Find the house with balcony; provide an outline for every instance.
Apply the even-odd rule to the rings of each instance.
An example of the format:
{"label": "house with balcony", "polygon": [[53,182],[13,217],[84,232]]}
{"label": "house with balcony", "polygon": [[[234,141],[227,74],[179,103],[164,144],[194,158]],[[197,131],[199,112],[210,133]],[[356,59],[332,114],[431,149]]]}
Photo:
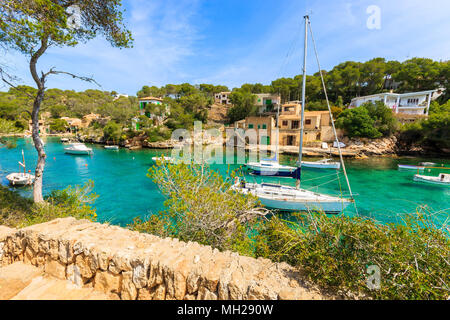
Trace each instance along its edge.
{"label": "house with balcony", "polygon": [[280,107],[281,99],[280,95],[275,94],[263,93],[261,94],[256,94],[256,100],[255,104],[258,108],[258,113],[261,114],[273,114],[277,112],[279,107]]}
{"label": "house with balcony", "polygon": [[[294,101],[282,105],[282,107],[279,119],[279,143],[283,146],[299,146],[300,142],[300,131],[302,119],[301,116],[301,103],[298,101]],[[303,140],[306,145],[313,145],[320,142],[331,142],[335,139],[332,128],[331,119],[328,111],[304,111],[304,133]]]}
{"label": "house with balcony", "polygon": [[[278,140],[280,146],[299,146],[300,142],[301,116],[301,104],[298,100],[281,105],[278,123],[275,116],[258,116],[248,117],[244,120],[238,121],[233,125],[236,130],[238,128],[247,130],[254,129],[258,138],[258,144],[276,144],[276,128],[279,128]],[[329,111],[305,111],[304,116],[304,144],[307,146],[318,146],[322,142],[333,142],[335,139],[330,118]]]}
{"label": "house with balcony", "polygon": [[215,103],[218,104],[227,105],[231,105],[231,103],[230,96],[231,92],[219,92],[221,93],[217,93],[214,95]]}
{"label": "house with balcony", "polygon": [[439,90],[430,90],[426,91],[407,93],[399,94],[391,92],[382,93],[366,96],[353,98],[348,108],[356,108],[368,102],[374,102],[381,101],[396,114],[400,114],[404,117],[415,116],[428,116],[431,101],[436,99],[437,95],[435,93]]}

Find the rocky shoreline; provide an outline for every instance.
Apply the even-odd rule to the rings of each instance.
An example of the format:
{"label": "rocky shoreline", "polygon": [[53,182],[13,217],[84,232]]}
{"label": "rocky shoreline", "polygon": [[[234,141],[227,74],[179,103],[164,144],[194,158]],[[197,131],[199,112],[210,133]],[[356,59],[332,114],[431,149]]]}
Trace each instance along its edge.
{"label": "rocky shoreline", "polygon": [[[341,149],[343,157],[349,158],[362,159],[372,156],[402,156],[445,157],[450,156],[450,151],[441,153],[420,146],[408,147],[400,146],[396,135],[390,137],[377,139],[359,138],[350,139],[345,136],[342,141],[347,147]],[[144,134],[119,142],[119,146],[130,150],[149,149],[159,149],[164,150],[182,147],[186,143],[191,141],[182,142],[171,140],[153,142],[147,141],[148,137]],[[102,136],[75,136],[72,134],[49,134],[50,137],[72,137],[83,143],[89,143],[103,145],[110,145],[114,143],[105,141]],[[338,148],[331,148],[325,149],[314,147],[303,147],[303,155],[311,157],[319,157],[328,155],[339,156]],[[299,151],[297,146],[279,146],[279,152],[288,155],[298,155]],[[274,146],[267,146],[249,145],[244,148],[249,151],[266,150],[276,151]],[[2,134],[0,137],[24,137],[26,134]],[[207,145],[218,144],[213,139],[206,139],[203,144]]]}

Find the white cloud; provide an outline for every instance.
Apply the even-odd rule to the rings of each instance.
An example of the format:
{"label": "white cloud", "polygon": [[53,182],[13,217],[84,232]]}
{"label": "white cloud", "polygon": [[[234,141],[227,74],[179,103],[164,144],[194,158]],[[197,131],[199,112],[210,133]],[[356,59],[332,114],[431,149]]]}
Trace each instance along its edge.
{"label": "white cloud", "polygon": [[[107,84],[102,89],[119,91],[134,95],[144,84],[162,85],[167,82],[179,80],[183,75],[180,64],[185,58],[194,54],[194,42],[198,40],[199,36],[193,21],[197,17],[198,1],[180,0],[164,0],[156,1],[130,0],[126,2],[129,12],[125,15],[127,19],[127,24],[131,30],[134,38],[134,49],[122,49],[112,48],[104,39],[98,38],[85,44],[81,44],[73,48],[51,48],[42,58],[39,64],[40,69],[46,70],[51,67],[83,75],[92,76],[101,84]],[[49,79],[47,87],[74,88],[81,90],[92,87],[92,84],[81,83],[77,80],[68,79],[61,76]],[[28,73],[26,60],[18,54],[11,55],[18,66],[19,72],[27,83],[33,85]]]}

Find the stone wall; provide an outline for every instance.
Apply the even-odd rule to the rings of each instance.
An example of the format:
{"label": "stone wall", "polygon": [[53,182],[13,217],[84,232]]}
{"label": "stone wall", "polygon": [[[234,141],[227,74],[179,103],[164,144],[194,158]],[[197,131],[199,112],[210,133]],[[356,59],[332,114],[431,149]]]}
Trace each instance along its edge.
{"label": "stone wall", "polygon": [[248,299],[322,299],[321,295],[300,280],[300,276],[293,268],[286,264],[274,263],[269,260],[246,257],[230,252],[220,252],[216,249],[190,242],[186,243],[170,238],[163,239],[152,235],[142,234],[118,227],[70,218],[66,218],[18,230],[0,227],[0,267],[17,261],[21,261],[41,268],[50,275],[62,279],[67,279],[79,286],[90,287],[118,298],[146,300],[153,299],[179,300]]}

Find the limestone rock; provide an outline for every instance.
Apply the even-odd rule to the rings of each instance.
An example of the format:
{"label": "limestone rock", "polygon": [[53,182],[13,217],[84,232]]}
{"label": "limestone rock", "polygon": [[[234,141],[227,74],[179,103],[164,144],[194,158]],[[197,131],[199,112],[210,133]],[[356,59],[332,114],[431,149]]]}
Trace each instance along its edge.
{"label": "limestone rock", "polygon": [[122,285],[122,276],[120,275],[116,275],[108,271],[100,271],[96,273],[94,281],[94,289],[102,292],[109,293],[115,293],[120,294]]}
{"label": "limestone rock", "polygon": [[122,285],[121,296],[122,300],[136,300],[137,296],[137,290],[133,282],[133,274],[132,270],[127,272],[123,272],[122,275]]}
{"label": "limestone rock", "polygon": [[54,277],[62,280],[66,279],[66,265],[60,262],[60,261],[49,259],[45,265],[44,270],[44,272]]}

